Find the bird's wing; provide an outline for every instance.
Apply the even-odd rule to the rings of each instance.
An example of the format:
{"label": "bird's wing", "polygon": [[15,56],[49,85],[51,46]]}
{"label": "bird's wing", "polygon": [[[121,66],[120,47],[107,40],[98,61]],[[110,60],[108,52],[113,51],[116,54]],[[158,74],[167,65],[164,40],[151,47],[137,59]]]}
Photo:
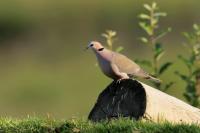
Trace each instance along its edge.
{"label": "bird's wing", "polygon": [[139,77],[148,78],[149,76],[149,74],[143,70],[140,66],[133,61],[131,60],[127,57],[119,53],[113,52],[113,54],[112,63],[116,64],[116,65],[121,73],[122,72],[129,74],[127,75],[130,75]]}
{"label": "bird's wing", "polygon": [[124,72],[128,74],[137,74],[140,70],[141,72],[140,68],[141,69],[139,65],[138,65],[127,57],[119,53],[113,52],[113,55],[112,62],[117,65],[118,68],[120,72]]}

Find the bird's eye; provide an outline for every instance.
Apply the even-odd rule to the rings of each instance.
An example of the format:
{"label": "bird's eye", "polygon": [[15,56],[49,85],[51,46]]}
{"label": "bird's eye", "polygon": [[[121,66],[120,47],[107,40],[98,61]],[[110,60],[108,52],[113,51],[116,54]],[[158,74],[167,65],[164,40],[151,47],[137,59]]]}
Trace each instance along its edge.
{"label": "bird's eye", "polygon": [[93,45],[95,44],[90,44],[91,47],[95,46]]}

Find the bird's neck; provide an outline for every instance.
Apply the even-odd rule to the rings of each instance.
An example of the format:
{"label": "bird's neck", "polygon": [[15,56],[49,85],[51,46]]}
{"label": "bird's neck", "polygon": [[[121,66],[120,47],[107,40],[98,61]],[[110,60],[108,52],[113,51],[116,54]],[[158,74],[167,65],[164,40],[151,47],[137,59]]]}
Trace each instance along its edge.
{"label": "bird's neck", "polygon": [[101,51],[94,51],[96,55],[97,58],[100,59],[104,59],[109,61],[112,57],[112,51],[109,50],[105,48]]}

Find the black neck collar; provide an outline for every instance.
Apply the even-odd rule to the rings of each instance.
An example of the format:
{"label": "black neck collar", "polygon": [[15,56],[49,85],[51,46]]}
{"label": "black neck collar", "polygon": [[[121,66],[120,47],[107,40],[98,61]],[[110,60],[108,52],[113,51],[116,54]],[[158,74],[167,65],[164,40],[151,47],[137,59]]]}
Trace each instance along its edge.
{"label": "black neck collar", "polygon": [[98,51],[103,51],[104,49],[105,48],[102,48],[98,49]]}

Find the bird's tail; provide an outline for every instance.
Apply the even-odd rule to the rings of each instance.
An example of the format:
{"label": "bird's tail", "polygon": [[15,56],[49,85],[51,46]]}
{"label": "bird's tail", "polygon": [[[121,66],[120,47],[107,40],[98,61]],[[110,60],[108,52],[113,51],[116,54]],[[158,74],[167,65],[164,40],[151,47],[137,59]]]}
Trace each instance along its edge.
{"label": "bird's tail", "polygon": [[146,79],[149,79],[157,83],[161,83],[162,81],[161,80],[149,75],[150,76]]}

